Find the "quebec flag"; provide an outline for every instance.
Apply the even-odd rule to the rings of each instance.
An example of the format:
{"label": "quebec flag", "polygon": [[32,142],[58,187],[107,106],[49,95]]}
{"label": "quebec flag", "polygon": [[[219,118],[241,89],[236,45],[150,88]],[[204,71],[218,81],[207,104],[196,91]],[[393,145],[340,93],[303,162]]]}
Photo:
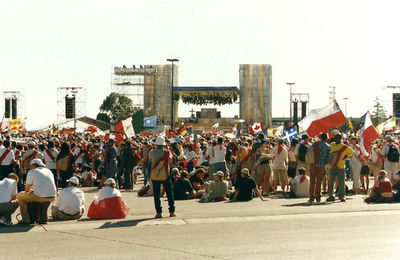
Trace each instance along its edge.
{"label": "quebec flag", "polygon": [[157,123],[157,115],[153,116],[147,117],[144,117],[144,122],[143,126],[146,128],[155,128]]}
{"label": "quebec flag", "polygon": [[295,125],[294,127],[289,129],[288,131],[284,131],[284,132],[282,136],[282,137],[286,142],[290,143],[291,140],[296,138],[300,138],[297,131],[297,127]]}

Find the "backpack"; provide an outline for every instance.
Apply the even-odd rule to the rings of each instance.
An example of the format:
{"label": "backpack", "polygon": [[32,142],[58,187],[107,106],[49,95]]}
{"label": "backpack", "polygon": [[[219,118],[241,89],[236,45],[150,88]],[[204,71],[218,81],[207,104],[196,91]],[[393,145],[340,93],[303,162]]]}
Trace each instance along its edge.
{"label": "backpack", "polygon": [[303,144],[300,144],[298,152],[298,155],[299,161],[304,162],[306,162],[306,154],[308,150],[307,146]]}
{"label": "backpack", "polygon": [[400,156],[398,148],[393,146],[390,146],[387,156],[388,161],[391,162],[399,162],[399,158]]}

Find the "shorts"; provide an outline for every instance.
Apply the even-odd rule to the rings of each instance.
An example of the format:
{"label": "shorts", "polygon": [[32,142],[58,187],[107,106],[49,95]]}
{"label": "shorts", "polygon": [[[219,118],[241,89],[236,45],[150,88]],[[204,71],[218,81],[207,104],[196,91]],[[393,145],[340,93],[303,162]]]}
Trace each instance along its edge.
{"label": "shorts", "polygon": [[275,181],[286,182],[287,178],[287,173],[286,169],[273,169],[273,180]]}
{"label": "shorts", "polygon": [[254,178],[257,183],[263,180],[263,176],[265,175],[266,176],[269,172],[269,175],[272,171],[270,164],[259,164],[255,170],[254,174]]}

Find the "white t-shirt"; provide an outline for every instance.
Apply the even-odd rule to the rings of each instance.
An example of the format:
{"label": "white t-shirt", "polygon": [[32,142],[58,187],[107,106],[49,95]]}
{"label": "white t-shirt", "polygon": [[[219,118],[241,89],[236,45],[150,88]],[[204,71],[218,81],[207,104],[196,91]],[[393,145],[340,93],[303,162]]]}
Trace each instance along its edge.
{"label": "white t-shirt", "polygon": [[273,161],[273,169],[286,169],[286,162],[288,159],[288,153],[286,149],[286,148],[283,147],[281,152],[278,155],[278,147],[280,146],[275,146],[273,150],[273,155],[274,153],[275,157]]}
{"label": "white t-shirt", "polygon": [[[56,169],[56,159],[58,155],[58,151],[53,148],[50,148],[50,149],[43,151],[43,154],[45,162],[47,168],[52,169]],[[49,156],[48,152],[49,152],[53,155],[54,159],[54,160]]]}
{"label": "white t-shirt", "polygon": [[[5,166],[10,165],[15,158],[14,154],[15,153],[11,150],[10,149],[8,153],[1,163],[2,166]],[[8,148],[3,148],[1,149],[0,150],[0,157],[5,153]]]}
{"label": "white t-shirt", "polygon": [[107,186],[103,188],[95,195],[95,204],[97,204],[102,200],[109,198],[116,197],[121,197],[121,194],[119,190],[115,188],[111,188],[110,186]]}
{"label": "white t-shirt", "polygon": [[189,151],[191,152],[187,152],[186,155],[187,162],[191,161],[193,159],[197,158],[197,156],[195,152],[193,151]]}
{"label": "white t-shirt", "polygon": [[75,215],[79,213],[84,211],[85,197],[83,191],[82,191],[76,187],[68,187],[63,189],[62,189],[57,200],[57,205],[59,205],[59,210],[67,214],[71,215]]}
{"label": "white t-shirt", "polygon": [[305,176],[305,180],[301,183],[300,184],[301,175],[297,175],[292,181],[293,184],[295,185],[294,192],[297,197],[302,198],[309,197],[309,193],[310,179],[308,176]]}
{"label": "white t-shirt", "polygon": [[26,182],[28,184],[32,185],[33,189],[34,189],[33,193],[38,196],[43,197],[55,197],[56,195],[56,187],[54,182],[54,178],[52,173],[49,169],[41,167],[36,168],[28,171]]}
{"label": "white t-shirt", "polygon": [[12,196],[17,194],[17,183],[15,180],[6,178],[1,181],[0,182],[0,203],[3,203],[10,202]]}
{"label": "white t-shirt", "polygon": [[224,146],[217,145],[212,148],[214,151],[213,163],[216,163],[225,162],[226,147]]}

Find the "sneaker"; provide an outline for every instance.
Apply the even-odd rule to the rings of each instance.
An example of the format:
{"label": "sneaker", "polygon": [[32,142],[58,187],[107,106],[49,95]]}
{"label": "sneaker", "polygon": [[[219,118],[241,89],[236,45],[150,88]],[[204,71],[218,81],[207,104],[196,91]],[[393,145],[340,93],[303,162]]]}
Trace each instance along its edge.
{"label": "sneaker", "polygon": [[346,199],[343,198],[339,200],[342,202],[346,202]]}
{"label": "sneaker", "polygon": [[11,226],[12,224],[12,223],[8,221],[4,218],[2,218],[4,217],[0,218],[0,224],[7,226]]}
{"label": "sneaker", "polygon": [[171,212],[169,216],[172,217],[176,217],[176,214],[172,212],[172,214]]}
{"label": "sneaker", "polygon": [[155,218],[162,218],[162,214],[161,213],[157,213],[155,216]]}
{"label": "sneaker", "polygon": [[325,200],[328,202],[335,201],[335,198],[333,197],[329,197]]}

